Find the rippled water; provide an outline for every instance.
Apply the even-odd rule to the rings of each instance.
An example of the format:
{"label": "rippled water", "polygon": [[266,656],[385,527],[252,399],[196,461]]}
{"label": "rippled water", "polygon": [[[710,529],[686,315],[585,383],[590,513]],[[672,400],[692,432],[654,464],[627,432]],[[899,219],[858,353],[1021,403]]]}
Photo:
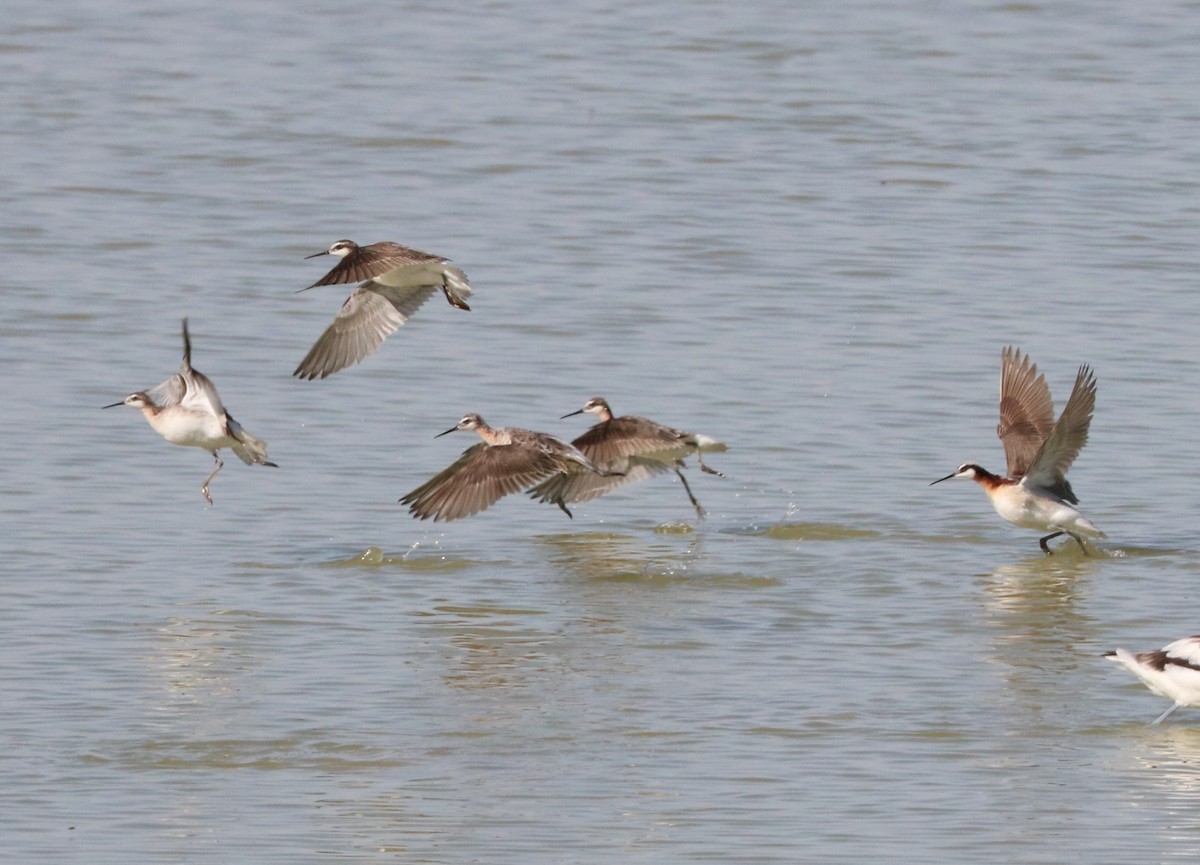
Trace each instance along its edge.
{"label": "rippled water", "polygon": [[[1200,19],[1195,4],[621,4],[221,4],[193,9],[107,1],[14,8],[0,43],[2,315],[0,334],[8,453],[0,469],[3,847],[16,862],[360,862],[1139,862],[1195,859],[1200,843],[1200,716],[1186,710],[1152,729],[1165,703],[1097,656],[1116,645],[1147,649],[1196,631],[1196,252]],[[467,433],[433,439],[464,413],[572,437],[587,423],[556,419],[598,393],[616,408],[728,441],[710,461],[728,477],[689,474],[710,518],[699,526],[677,480],[667,475],[575,508],[575,519],[513,496],[473,519],[439,526],[412,521],[396,501],[471,444]],[[1062,405],[1079,363],[1095,367],[1101,385],[1092,438],[1070,476],[1089,516],[1111,535],[1098,556],[1039,555],[1035,535],[1004,525],[972,484],[926,485],[966,459],[1001,465],[994,432],[1000,348],[1011,342],[1031,352]],[[340,238],[398,241],[454,258],[477,288],[468,314],[434,299],[364,364],[317,383],[289,375],[345,297],[344,288],[294,293],[325,271],[301,258]],[[97,409],[175,370],[181,317],[191,318],[194,358],[247,429],[268,440],[278,470],[229,463],[201,500],[207,455],[163,443],[133,411]]]}

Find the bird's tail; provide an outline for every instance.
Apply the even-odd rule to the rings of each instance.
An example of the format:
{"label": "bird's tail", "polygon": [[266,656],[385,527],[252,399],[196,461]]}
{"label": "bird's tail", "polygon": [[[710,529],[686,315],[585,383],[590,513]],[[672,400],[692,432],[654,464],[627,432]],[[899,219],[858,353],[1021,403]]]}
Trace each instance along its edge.
{"label": "bird's tail", "polygon": [[276,464],[267,460],[267,443],[246,431],[232,416],[228,416],[228,423],[230,434],[237,442],[230,447],[245,464],[257,464],[276,467]]}
{"label": "bird's tail", "polygon": [[707,452],[723,452],[728,450],[728,446],[723,442],[715,439],[703,434],[691,434],[685,442],[700,451]]}
{"label": "bird's tail", "polygon": [[461,268],[451,264],[446,264],[443,271],[444,277],[444,287],[447,295],[453,298],[452,302],[457,301],[456,305],[466,306],[466,299],[473,295],[473,291],[464,272]]}

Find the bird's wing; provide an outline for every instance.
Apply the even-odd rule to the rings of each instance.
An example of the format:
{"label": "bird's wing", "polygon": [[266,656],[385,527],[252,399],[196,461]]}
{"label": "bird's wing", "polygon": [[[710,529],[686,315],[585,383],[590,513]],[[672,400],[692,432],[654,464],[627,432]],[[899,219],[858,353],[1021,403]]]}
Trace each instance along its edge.
{"label": "bird's wing", "polygon": [[185,391],[180,402],[181,406],[209,414],[219,418],[225,416],[226,412],[216,388],[212,381],[205,375],[191,368],[182,368],[178,375],[185,383]]}
{"label": "bird's wing", "polygon": [[387,337],[398,329],[437,289],[432,286],[398,288],[368,281],[351,293],[333,320],[292,374],[304,379],[324,378],[373,354]]}
{"label": "bird's wing", "polygon": [[167,407],[179,405],[182,401],[187,391],[187,386],[183,377],[178,372],[171,375],[168,379],[157,385],[144,391],[150,402],[159,407]]}
{"label": "bird's wing", "polygon": [[1174,664],[1200,670],[1200,636],[1191,636],[1173,642],[1164,647],[1161,651],[1167,661]]}
{"label": "bird's wing", "polygon": [[617,461],[608,463],[605,469],[619,474],[602,475],[576,467],[573,471],[557,473],[528,491],[530,496],[540,502],[559,503],[571,503],[589,501],[625,484],[635,482],[669,471],[675,466],[675,461],[649,460],[633,456]]}
{"label": "bird's wing", "polygon": [[552,455],[533,449],[511,445],[490,446],[480,443],[469,448],[451,465],[434,477],[402,498],[401,503],[409,505],[410,512],[419,519],[452,520],[469,516],[485,509],[504,496],[528,488],[559,470],[559,460]]}
{"label": "bird's wing", "polygon": [[621,469],[629,457],[643,457],[648,461],[655,460],[662,461],[668,469],[679,459],[685,457],[695,449],[689,441],[691,435],[639,417],[623,416],[595,425],[571,442],[601,469]]}
{"label": "bird's wing", "polygon": [[1048,437],[1042,445],[1025,475],[1030,483],[1053,491],[1072,502],[1076,501],[1065,479],[1065,474],[1087,441],[1088,433],[1094,410],[1097,386],[1094,374],[1088,365],[1080,366],[1073,389],[1067,403]]}
{"label": "bird's wing", "polygon": [[1005,449],[1008,476],[1018,480],[1028,472],[1039,449],[1050,434],[1054,424],[1052,399],[1043,375],[1038,374],[1036,365],[1031,363],[1028,355],[1022,356],[1019,350],[1010,346],[1003,349],[998,434]]}
{"label": "bird's wing", "polygon": [[398,268],[416,264],[436,264],[448,261],[443,257],[391,243],[382,243],[360,248],[342,259],[323,277],[308,288],[335,284],[360,283],[382,275]]}
{"label": "bird's wing", "polygon": [[267,461],[267,443],[248,432],[231,415],[225,414],[226,429],[230,437],[234,442],[230,447],[241,460],[247,464],[257,464],[275,467],[275,463]]}

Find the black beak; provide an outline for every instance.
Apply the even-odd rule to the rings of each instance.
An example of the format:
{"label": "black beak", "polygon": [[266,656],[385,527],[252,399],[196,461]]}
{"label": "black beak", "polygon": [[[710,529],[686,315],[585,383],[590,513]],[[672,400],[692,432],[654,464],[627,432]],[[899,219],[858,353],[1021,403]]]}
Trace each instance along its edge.
{"label": "black beak", "polygon": [[118,402],[108,405],[100,407],[103,409],[120,406],[124,405],[124,401],[120,401],[122,402]]}
{"label": "black beak", "polygon": [[440,437],[458,430],[457,424],[456,426],[436,435],[435,438]]}
{"label": "black beak", "polygon": [[566,414],[560,417],[560,419],[564,419],[573,416],[584,413],[584,408],[576,411]]}
{"label": "black beak", "polygon": [[321,251],[304,257],[305,260],[317,257],[324,255],[330,254],[328,250],[323,250]]}
{"label": "black beak", "polygon": [[933,485],[954,477],[957,476],[957,471],[944,477],[934,481],[928,485]]}

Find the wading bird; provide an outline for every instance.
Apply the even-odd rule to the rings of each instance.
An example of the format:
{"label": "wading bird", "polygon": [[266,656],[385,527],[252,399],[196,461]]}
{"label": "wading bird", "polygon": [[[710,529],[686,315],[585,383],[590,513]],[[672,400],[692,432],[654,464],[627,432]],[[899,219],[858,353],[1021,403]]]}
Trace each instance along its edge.
{"label": "wading bird", "polygon": [[1014,525],[1049,533],[1039,539],[1040,548],[1049,556],[1048,541],[1063,534],[1070,535],[1087,555],[1082,535],[1100,538],[1107,536],[1073,506],[1079,502],[1064,475],[1086,442],[1095,404],[1096,382],[1090,367],[1081,365],[1071,394],[1057,422],[1053,420],[1053,405],[1047,384],[1027,355],[1010,346],[1002,351],[1000,420],[997,431],[1006,451],[1007,476],[994,475],[975,463],[966,463],[931,485],[956,477],[972,479],[984,489],[998,514]]}

